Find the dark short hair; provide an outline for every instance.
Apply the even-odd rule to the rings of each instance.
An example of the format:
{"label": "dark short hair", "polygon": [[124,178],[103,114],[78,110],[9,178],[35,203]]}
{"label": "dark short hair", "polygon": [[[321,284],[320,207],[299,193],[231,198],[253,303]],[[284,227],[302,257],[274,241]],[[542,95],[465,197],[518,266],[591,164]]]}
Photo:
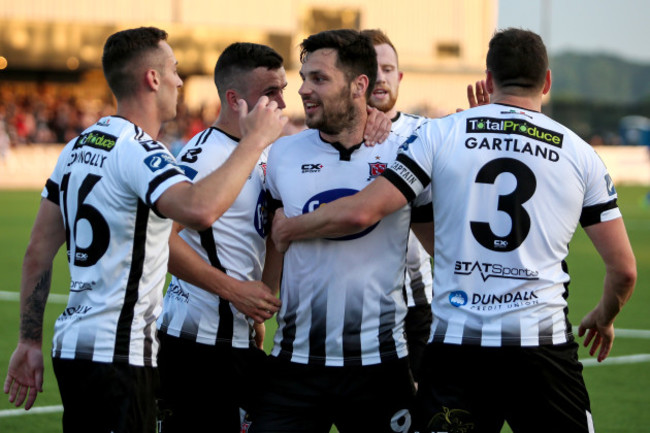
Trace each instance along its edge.
{"label": "dark short hair", "polygon": [[377,63],[376,52],[373,44],[369,37],[356,30],[348,29],[341,29],[337,30],[328,30],[310,36],[302,41],[301,48],[300,59],[303,64],[309,54],[321,49],[331,48],[337,51],[337,66],[342,70],[350,82],[356,77],[363,74],[369,78],[369,85],[366,91],[366,97],[369,97],[375,85],[377,74]]}
{"label": "dark short hair", "polygon": [[159,49],[159,41],[165,41],[168,36],[166,31],[153,27],[142,27],[120,31],[109,36],[105,44],[102,59],[102,64],[105,77],[111,90],[118,99],[122,97],[133,93],[137,85],[137,80],[134,74],[137,68],[133,67],[134,63],[144,58],[146,53]]}
{"label": "dark short hair", "polygon": [[222,52],[216,63],[214,73],[214,81],[221,99],[224,99],[226,90],[233,88],[237,88],[240,84],[238,80],[242,77],[242,74],[253,70],[259,67],[265,67],[270,70],[275,70],[283,67],[283,57],[272,48],[262,44],[238,42],[230,45]]}
{"label": "dark short hair", "polygon": [[548,67],[548,58],[545,46],[540,36],[532,31],[516,28],[509,28],[495,32],[490,42],[486,60],[486,67],[492,74],[495,84],[502,88],[517,87],[523,90],[527,89],[534,91],[541,89],[544,85],[545,78]]}
{"label": "dark short hair", "polygon": [[371,40],[374,46],[385,44],[389,45],[395,53],[397,60],[398,56],[397,51],[391,40],[388,37],[382,30],[378,29],[367,29],[361,31],[362,34],[368,36]]}

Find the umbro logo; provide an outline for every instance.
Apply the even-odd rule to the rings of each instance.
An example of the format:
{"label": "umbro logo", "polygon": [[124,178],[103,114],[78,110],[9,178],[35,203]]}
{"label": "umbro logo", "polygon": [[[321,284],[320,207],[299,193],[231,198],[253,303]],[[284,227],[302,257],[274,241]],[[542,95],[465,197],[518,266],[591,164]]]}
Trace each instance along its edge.
{"label": "umbro logo", "polygon": [[314,164],[311,163],[307,164],[303,164],[301,167],[302,173],[316,173],[320,172],[323,167],[323,165],[318,163]]}

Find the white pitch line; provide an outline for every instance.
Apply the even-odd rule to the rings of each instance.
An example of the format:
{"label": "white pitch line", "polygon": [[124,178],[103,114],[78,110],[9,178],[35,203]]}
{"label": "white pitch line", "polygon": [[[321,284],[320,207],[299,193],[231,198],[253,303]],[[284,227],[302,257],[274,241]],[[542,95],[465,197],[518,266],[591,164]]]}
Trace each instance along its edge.
{"label": "white pitch line", "polygon": [[625,364],[633,364],[646,362],[650,362],[650,354],[634,354],[636,355],[631,355],[614,357],[606,358],[603,362],[599,362],[594,358],[583,360],[581,362],[585,367],[600,366],[616,365]]}
{"label": "white pitch line", "polygon": [[[48,297],[48,303],[67,304],[68,300],[68,295],[50,293]],[[0,291],[0,300],[11,301],[20,301],[20,297],[19,292],[7,291]]]}
{"label": "white pitch line", "polygon": [[35,414],[52,413],[57,413],[63,411],[63,405],[57,405],[53,406],[33,407],[27,411],[23,409],[0,410],[0,418],[7,417],[19,416]]}
{"label": "white pitch line", "polygon": [[[650,339],[650,330],[630,329],[620,329],[615,327],[615,337],[624,337],[644,339]],[[573,332],[577,338],[578,332],[578,326],[573,326]]]}

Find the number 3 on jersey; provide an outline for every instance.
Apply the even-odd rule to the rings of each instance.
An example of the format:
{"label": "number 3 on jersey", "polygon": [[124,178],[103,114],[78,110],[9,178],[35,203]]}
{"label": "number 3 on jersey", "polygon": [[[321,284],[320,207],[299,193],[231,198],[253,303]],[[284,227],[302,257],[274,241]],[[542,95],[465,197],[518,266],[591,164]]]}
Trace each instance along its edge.
{"label": "number 3 on jersey", "polygon": [[[89,267],[95,265],[104,254],[108,248],[110,236],[110,230],[107,222],[101,213],[93,206],[84,202],[87,197],[95,185],[101,180],[101,176],[90,174],[86,176],[77,192],[76,206],[71,209],[68,208],[68,188],[70,172],[62,177],[61,185],[63,213],[66,230],[66,241],[68,249],[68,260],[70,261],[71,234],[73,236],[75,248],[74,261],[74,266],[85,267]],[[85,220],[90,224],[92,240],[88,246],[84,247],[79,246],[77,240],[77,231],[78,221]],[[70,215],[71,210],[77,213]]]}
{"label": "number 3 on jersey", "polygon": [[519,247],[530,231],[531,220],[529,215],[522,205],[533,196],[537,185],[535,176],[531,169],[519,160],[508,158],[500,158],[491,161],[483,166],[479,171],[475,179],[476,183],[494,184],[498,176],[505,172],[510,173],[516,178],[516,188],[509,194],[499,196],[497,207],[499,211],[505,212],[510,217],[512,224],[510,232],[504,236],[495,235],[488,222],[470,221],[472,234],[479,243],[486,248],[493,251],[504,252],[512,251]]}

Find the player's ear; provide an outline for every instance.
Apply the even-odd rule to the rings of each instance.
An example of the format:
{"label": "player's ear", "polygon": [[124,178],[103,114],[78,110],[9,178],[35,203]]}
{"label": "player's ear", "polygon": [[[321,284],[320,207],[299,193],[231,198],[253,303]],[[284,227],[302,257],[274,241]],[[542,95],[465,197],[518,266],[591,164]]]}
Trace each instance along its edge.
{"label": "player's ear", "polygon": [[543,89],[543,95],[545,95],[550,91],[552,83],[551,73],[551,69],[547,69],[545,77],[545,81]]}
{"label": "player's ear", "polygon": [[239,111],[238,106],[238,99],[242,99],[241,98],[234,89],[228,89],[225,94],[226,98],[226,102],[231,110],[234,112],[238,112]]}
{"label": "player's ear", "polygon": [[485,79],[486,85],[486,89],[488,93],[489,94],[493,94],[494,90],[494,87],[493,76],[491,72],[492,71],[486,70],[486,81]]}
{"label": "player's ear", "polygon": [[362,75],[357,76],[353,82],[353,96],[356,98],[363,97],[365,98],[366,91],[368,87],[369,83],[369,78],[364,74],[360,74]]}
{"label": "player's ear", "polygon": [[147,87],[152,90],[157,90],[160,85],[160,73],[154,68],[146,70],[144,80]]}

